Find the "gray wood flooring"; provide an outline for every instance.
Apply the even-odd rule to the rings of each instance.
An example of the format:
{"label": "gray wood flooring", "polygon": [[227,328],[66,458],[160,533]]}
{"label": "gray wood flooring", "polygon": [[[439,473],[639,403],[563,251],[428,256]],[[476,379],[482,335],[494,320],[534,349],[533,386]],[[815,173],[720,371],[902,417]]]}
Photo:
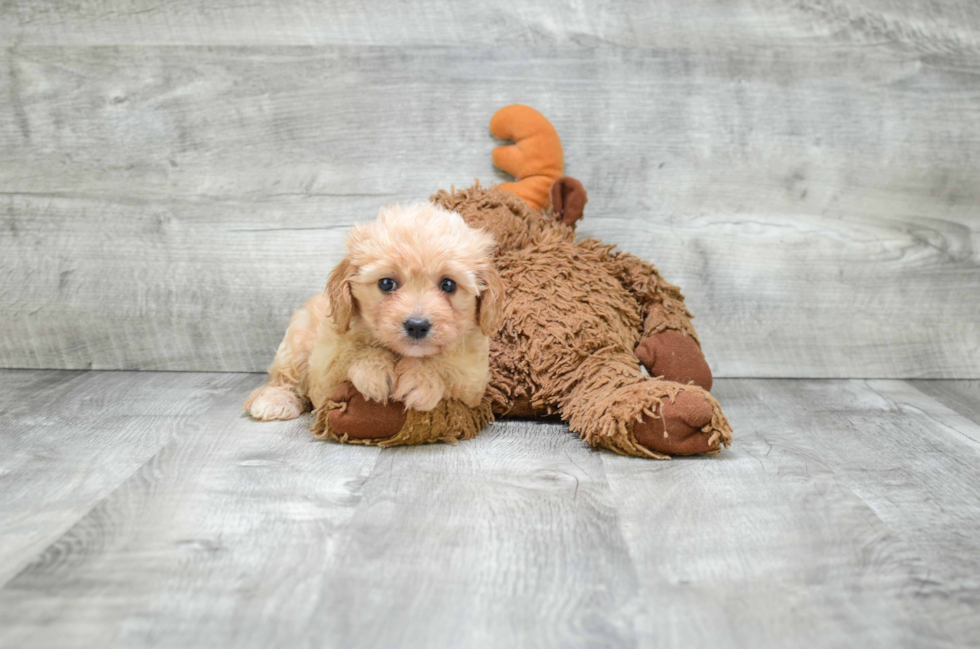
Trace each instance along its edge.
{"label": "gray wood flooring", "polygon": [[504,178],[491,167],[488,119],[497,108],[516,101],[536,105],[554,121],[566,143],[567,172],[583,180],[591,199],[582,230],[657,263],[667,278],[683,286],[717,376],[980,378],[980,130],[980,5],[974,0],[646,0],[571,2],[555,0],[425,0],[410,3],[375,0],[86,0],[6,0],[0,10],[0,367],[263,371],[295,307],[321,287],[340,256],[343,231],[355,221],[371,219],[383,203],[423,199],[436,189]]}
{"label": "gray wood flooring", "polygon": [[980,627],[980,381],[718,380],[716,391],[737,432],[734,447],[715,457],[652,462],[590,450],[560,425],[517,421],[497,423],[474,440],[459,444],[384,450],[313,441],[307,419],[263,425],[244,418],[239,406],[260,375],[6,370],[0,374],[0,641],[3,647],[583,647],[976,646]]}

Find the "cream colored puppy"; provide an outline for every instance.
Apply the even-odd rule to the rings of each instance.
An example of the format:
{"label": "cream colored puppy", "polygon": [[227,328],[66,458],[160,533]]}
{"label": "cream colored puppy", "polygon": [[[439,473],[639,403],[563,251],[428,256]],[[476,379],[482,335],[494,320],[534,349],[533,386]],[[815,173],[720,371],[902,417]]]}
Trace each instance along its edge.
{"label": "cream colored puppy", "polygon": [[312,407],[319,408],[341,383],[348,381],[366,398],[380,402],[396,399],[412,410],[431,410],[444,398],[458,399],[472,407],[479,404],[489,383],[488,336],[496,327],[502,303],[502,285],[491,259],[495,244],[491,234],[469,227],[459,214],[432,204],[383,207],[376,222],[355,226],[346,239],[348,256],[331,272],[325,292],[310,299],[294,314],[269,370],[268,383],[253,392],[244,406],[253,418],[264,420],[293,419]]}

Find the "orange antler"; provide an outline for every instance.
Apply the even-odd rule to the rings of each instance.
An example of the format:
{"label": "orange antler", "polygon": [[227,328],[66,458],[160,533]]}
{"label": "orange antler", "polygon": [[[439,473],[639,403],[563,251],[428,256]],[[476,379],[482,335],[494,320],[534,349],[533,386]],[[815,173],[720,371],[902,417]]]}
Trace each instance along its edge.
{"label": "orange antler", "polygon": [[517,178],[517,182],[500,184],[500,189],[516,194],[531,206],[540,210],[549,204],[549,191],[552,184],[563,174],[563,150],[557,131],[545,117],[529,106],[514,104],[502,108],[495,113],[490,122],[490,130],[493,135],[502,139],[513,140],[516,144],[497,147],[493,152],[493,163],[499,168]]}

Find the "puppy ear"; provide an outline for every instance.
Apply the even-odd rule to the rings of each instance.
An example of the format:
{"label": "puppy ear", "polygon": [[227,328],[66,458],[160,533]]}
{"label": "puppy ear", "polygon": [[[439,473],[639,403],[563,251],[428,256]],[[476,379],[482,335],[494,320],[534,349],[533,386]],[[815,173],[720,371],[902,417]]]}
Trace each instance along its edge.
{"label": "puppy ear", "polygon": [[504,295],[504,288],[502,280],[496,269],[492,265],[488,265],[480,275],[485,288],[477,298],[478,321],[484,335],[491,336],[496,332],[502,312]]}
{"label": "puppy ear", "polygon": [[336,329],[341,333],[349,331],[352,312],[354,305],[350,281],[356,270],[347,257],[330,272],[325,291],[330,301],[329,315]]}

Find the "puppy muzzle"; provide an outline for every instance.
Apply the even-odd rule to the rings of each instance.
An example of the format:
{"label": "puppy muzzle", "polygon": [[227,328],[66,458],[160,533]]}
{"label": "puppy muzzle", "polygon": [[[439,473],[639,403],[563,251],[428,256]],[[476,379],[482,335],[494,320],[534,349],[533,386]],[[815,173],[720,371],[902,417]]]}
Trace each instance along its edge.
{"label": "puppy muzzle", "polygon": [[406,319],[403,323],[403,328],[407,336],[415,340],[421,340],[427,337],[432,327],[430,321],[423,318],[414,317]]}

